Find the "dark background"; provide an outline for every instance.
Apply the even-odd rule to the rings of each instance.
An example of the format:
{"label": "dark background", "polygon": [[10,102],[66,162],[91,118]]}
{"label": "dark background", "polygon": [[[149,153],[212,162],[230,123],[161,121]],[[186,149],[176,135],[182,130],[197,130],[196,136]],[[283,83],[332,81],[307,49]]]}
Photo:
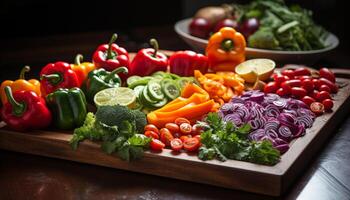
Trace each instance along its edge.
{"label": "dark background", "polygon": [[[17,71],[25,65],[31,65],[35,73],[46,63],[61,60],[72,62],[76,53],[83,53],[88,61],[98,44],[106,43],[113,32],[117,32],[120,36],[117,43],[126,47],[129,52],[136,51],[146,45],[145,43],[152,37],[158,38],[162,49],[178,50],[190,48],[177,36],[173,29],[174,22],[193,15],[198,8],[208,5],[219,5],[225,2],[233,2],[221,0],[217,1],[211,0],[152,1],[72,1],[62,0],[46,1],[2,0],[0,4],[0,22],[1,26],[0,49],[0,65],[1,71],[0,80],[17,76]],[[314,65],[324,65],[328,67],[347,67],[349,63],[347,57],[347,53],[349,49],[349,31],[346,19],[347,13],[345,3],[333,0],[310,0],[306,1],[296,0],[286,0],[289,4],[296,3],[313,11],[315,21],[322,25],[328,30],[336,34],[340,40],[340,46],[328,56]],[[246,1],[235,1],[241,3]]]}

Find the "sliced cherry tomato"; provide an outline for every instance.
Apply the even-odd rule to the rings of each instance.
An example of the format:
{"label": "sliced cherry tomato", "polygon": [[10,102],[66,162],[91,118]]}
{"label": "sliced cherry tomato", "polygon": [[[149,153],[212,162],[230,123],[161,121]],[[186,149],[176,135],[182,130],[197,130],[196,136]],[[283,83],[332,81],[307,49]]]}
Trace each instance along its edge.
{"label": "sliced cherry tomato", "polygon": [[155,125],[151,124],[149,124],[144,127],[144,131],[153,131],[158,134],[159,134],[159,130],[158,129]]}
{"label": "sliced cherry tomato", "polygon": [[150,138],[159,139],[159,136],[156,132],[152,131],[145,131],[144,135]]}
{"label": "sliced cherry tomato", "polygon": [[314,87],[314,85],[311,79],[305,79],[301,81],[302,88],[303,88],[308,92],[313,91]]}
{"label": "sliced cherry tomato", "polygon": [[324,84],[325,85],[321,85],[319,88],[319,91],[326,91],[330,93],[331,91],[331,90],[328,86]]}
{"label": "sliced cherry tomato", "polygon": [[188,138],[188,139],[184,141],[184,149],[188,151],[195,151],[199,148],[200,144],[199,140],[196,138]]}
{"label": "sliced cherry tomato", "polygon": [[173,139],[170,143],[170,147],[171,145],[172,150],[176,151],[180,151],[183,147],[183,142],[178,138]]}
{"label": "sliced cherry tomato", "polygon": [[310,106],[311,111],[318,115],[321,115],[324,111],[324,105],[322,103],[318,102],[313,102]]}
{"label": "sliced cherry tomato", "polygon": [[165,129],[166,127],[170,132],[174,134],[174,133],[178,133],[179,131],[179,125],[178,125],[174,123],[166,123],[165,125]]}
{"label": "sliced cherry tomato", "polygon": [[310,69],[309,71],[308,69],[303,67],[300,67],[294,70],[294,76],[305,76],[303,75],[307,76],[311,75]]}
{"label": "sliced cherry tomato", "polygon": [[320,91],[317,95],[316,99],[320,102],[321,102],[326,99],[331,99],[331,97],[329,93],[330,92],[324,91]]}
{"label": "sliced cherry tomato", "polygon": [[279,88],[276,92],[276,94],[277,94],[282,97],[283,96],[285,96],[289,94],[289,93],[286,92],[283,88]]}
{"label": "sliced cherry tomato", "polygon": [[277,89],[279,88],[277,83],[275,82],[271,82],[267,83],[264,87],[264,92],[267,93],[276,93]]}
{"label": "sliced cherry tomato", "polygon": [[319,71],[320,77],[322,77],[329,80],[330,81],[334,83],[335,83],[335,77],[334,73],[327,68],[321,68]]}
{"label": "sliced cherry tomato", "polygon": [[180,138],[181,141],[183,142],[189,138],[191,138],[191,135],[182,135]]}
{"label": "sliced cherry tomato", "polygon": [[319,89],[319,88],[321,85],[320,81],[317,79],[312,79],[312,81],[314,85],[315,88],[318,89]]}
{"label": "sliced cherry tomato", "polygon": [[183,135],[187,135],[191,134],[192,130],[192,126],[188,123],[182,123],[180,126],[180,131]]}
{"label": "sliced cherry tomato", "polygon": [[333,105],[334,105],[332,100],[330,99],[326,99],[322,101],[323,106],[324,104],[324,108],[326,111],[330,111],[333,107]]}
{"label": "sliced cherry tomato", "polygon": [[299,99],[304,98],[302,97],[306,96],[307,93],[305,89],[298,87],[292,87],[291,92],[292,95]]}
{"label": "sliced cherry tomato", "polygon": [[332,93],[337,93],[338,91],[338,86],[334,83],[329,80],[324,78],[320,78],[319,80],[322,86],[322,84],[324,84],[328,86],[331,90]]}
{"label": "sliced cherry tomato", "polygon": [[173,133],[173,137],[176,138],[180,138],[182,134],[179,132],[175,132],[177,133]]}
{"label": "sliced cherry tomato", "polygon": [[306,104],[309,106],[312,105],[310,104],[314,102],[317,101],[313,98],[309,96],[304,96],[301,100]]}
{"label": "sliced cherry tomato", "polygon": [[279,86],[281,83],[290,79],[289,77],[281,74],[274,74],[273,77],[275,83]]}
{"label": "sliced cherry tomato", "polygon": [[201,139],[200,135],[197,135],[193,137],[197,139],[200,141],[201,141]]}
{"label": "sliced cherry tomato", "polygon": [[176,124],[180,126],[182,123],[186,123],[190,124],[190,121],[188,119],[180,117],[181,118],[177,118],[175,121]]}
{"label": "sliced cherry tomato", "polygon": [[165,144],[159,140],[157,139],[155,139],[153,138],[150,143],[150,148],[153,150],[158,150],[156,151],[162,150],[165,146]]}
{"label": "sliced cherry tomato", "polygon": [[201,127],[197,124],[196,124],[192,126],[192,130],[191,135],[193,136],[200,135],[203,131],[202,127]]}
{"label": "sliced cherry tomato", "polygon": [[280,73],[283,75],[287,76],[291,79],[295,78],[294,77],[294,70],[284,70]]}
{"label": "sliced cherry tomato", "polygon": [[171,145],[170,144],[170,141],[174,139],[174,138],[170,131],[166,128],[162,128],[160,131],[160,140],[167,146]]}

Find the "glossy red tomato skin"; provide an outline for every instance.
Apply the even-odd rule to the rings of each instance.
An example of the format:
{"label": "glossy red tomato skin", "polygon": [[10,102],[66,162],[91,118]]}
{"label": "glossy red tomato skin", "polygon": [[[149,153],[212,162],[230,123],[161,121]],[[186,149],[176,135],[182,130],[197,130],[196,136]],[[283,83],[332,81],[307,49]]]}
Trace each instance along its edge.
{"label": "glossy red tomato skin", "polygon": [[186,123],[190,124],[190,121],[189,120],[185,118],[180,117],[176,119],[175,118],[175,123],[180,126],[182,123]]}
{"label": "glossy red tomato skin", "polygon": [[145,131],[144,135],[150,138],[159,139],[159,136],[156,132],[152,131]]}
{"label": "glossy red tomato skin", "polygon": [[304,96],[301,100],[306,104],[309,106],[312,105],[310,104],[314,102],[317,101],[313,98],[309,96]]}
{"label": "glossy red tomato skin", "polygon": [[313,91],[308,94],[308,95],[316,100],[317,98],[317,96],[319,92],[318,90],[313,90]]}
{"label": "glossy red tomato skin", "polygon": [[307,95],[307,91],[304,89],[300,87],[292,87],[291,92],[292,95],[297,98],[300,99]]}
{"label": "glossy red tomato skin", "polygon": [[320,78],[321,77],[327,79],[332,82],[335,83],[335,76],[333,72],[327,68],[321,68],[319,71]]}
{"label": "glossy red tomato skin", "polygon": [[221,28],[225,27],[229,27],[233,28],[237,30],[238,28],[238,24],[236,20],[228,18],[227,18],[225,19],[224,19],[220,21],[215,25],[214,32],[218,32]]}
{"label": "glossy red tomato skin", "polygon": [[294,72],[294,76],[307,76],[311,75],[311,71],[306,68],[302,67],[295,69]]}
{"label": "glossy red tomato skin", "polygon": [[317,98],[316,99],[320,102],[321,102],[326,99],[331,99],[331,97],[329,93],[330,92],[325,91],[321,91],[317,94]]}
{"label": "glossy red tomato skin", "polygon": [[330,99],[326,99],[322,101],[323,106],[324,104],[324,109],[327,111],[333,110],[332,109],[334,105],[333,101]]}
{"label": "glossy red tomato skin", "polygon": [[319,91],[326,91],[330,93],[331,91],[331,89],[326,85],[322,85],[319,87]]}
{"label": "glossy red tomato skin", "polygon": [[167,146],[171,145],[170,144],[170,141],[175,138],[173,136],[172,133],[168,130],[170,129],[164,128],[163,127],[160,131],[160,140]]}
{"label": "glossy red tomato skin", "polygon": [[158,134],[159,134],[159,130],[156,126],[152,124],[149,124],[144,127],[144,131],[153,131],[157,133]]}
{"label": "glossy red tomato skin", "polygon": [[334,83],[329,80],[324,78],[320,78],[319,81],[320,81],[320,85],[324,84],[328,86],[331,90],[332,93],[337,93],[338,91],[338,86]]}
{"label": "glossy red tomato skin", "polygon": [[308,92],[309,92],[313,91],[314,87],[314,85],[311,79],[305,79],[301,81],[302,88],[303,88]]}
{"label": "glossy red tomato skin", "polygon": [[284,70],[280,73],[283,73],[281,74],[287,76],[291,79],[293,79],[295,75],[294,74],[294,70]]}
{"label": "glossy red tomato skin", "polygon": [[280,74],[274,74],[273,77],[274,81],[278,86],[283,82],[291,79],[287,76]]}
{"label": "glossy red tomato skin", "polygon": [[324,113],[324,105],[322,103],[318,102],[313,102],[310,106],[311,111],[315,113],[316,115],[320,115]]}
{"label": "glossy red tomato skin", "polygon": [[191,137],[190,135],[182,135],[180,138],[181,141],[183,142],[187,140],[188,138],[192,138]]}
{"label": "glossy red tomato skin", "polygon": [[171,145],[172,150],[176,151],[180,151],[183,147],[183,142],[178,138],[173,139],[170,143],[170,147]]}
{"label": "glossy red tomato skin", "polygon": [[167,123],[166,125],[165,123],[165,128],[167,128],[172,134],[180,132],[178,131],[180,130],[178,125],[174,123]]}
{"label": "glossy red tomato skin", "polygon": [[184,149],[188,151],[194,151],[198,150],[198,149],[200,145],[200,143],[198,139],[196,138],[188,138],[188,139],[184,141]]}
{"label": "glossy red tomato skin", "polygon": [[264,88],[264,92],[267,93],[276,93],[276,92],[279,88],[277,83],[275,82],[270,82],[266,84]]}
{"label": "glossy red tomato skin", "polygon": [[288,95],[288,94],[283,88],[279,88],[276,92],[276,94],[277,94],[282,97]]}
{"label": "glossy red tomato skin", "polygon": [[150,148],[153,150],[159,151],[163,149],[164,149],[165,145],[164,143],[157,139],[152,139],[150,143]]}
{"label": "glossy red tomato skin", "polygon": [[314,85],[315,88],[318,89],[319,89],[320,85],[321,87],[321,82],[317,79],[312,79],[312,81]]}
{"label": "glossy red tomato skin", "polygon": [[209,33],[211,32],[212,27],[208,21],[207,19],[201,18],[194,18],[191,22],[189,28],[190,33],[191,35],[205,39],[206,39],[209,37]]}

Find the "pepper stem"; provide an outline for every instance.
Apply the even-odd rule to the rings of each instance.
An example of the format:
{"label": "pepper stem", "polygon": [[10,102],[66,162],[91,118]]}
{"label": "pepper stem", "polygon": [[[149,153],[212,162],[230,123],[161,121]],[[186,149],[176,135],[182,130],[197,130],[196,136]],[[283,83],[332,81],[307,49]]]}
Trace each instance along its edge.
{"label": "pepper stem", "polygon": [[62,79],[61,75],[57,74],[53,74],[45,75],[45,74],[41,76],[40,79],[41,80],[45,79],[49,81],[50,83],[54,85],[58,85],[62,80]]}
{"label": "pepper stem", "polygon": [[150,44],[153,48],[154,50],[153,57],[156,57],[157,56],[157,52],[159,49],[159,45],[156,39],[152,38],[151,40],[150,38]]}
{"label": "pepper stem", "polygon": [[111,48],[113,43],[115,42],[118,36],[116,33],[114,33],[111,38],[108,44],[107,57],[107,59],[113,59],[112,52],[112,48]]}
{"label": "pepper stem", "polygon": [[224,40],[221,44],[221,48],[226,51],[231,51],[234,47],[234,42],[232,40],[228,39]]}
{"label": "pepper stem", "polygon": [[14,99],[11,88],[10,86],[6,86],[5,89],[5,93],[7,98],[9,102],[12,106],[12,111],[15,116],[23,116],[21,115],[25,112],[26,108],[26,104],[24,103],[19,103]]}
{"label": "pepper stem", "polygon": [[81,63],[83,60],[83,55],[81,54],[77,54],[75,58],[75,64],[77,65],[81,65]]}
{"label": "pepper stem", "polygon": [[23,67],[20,73],[19,79],[25,79],[25,73],[30,71],[30,67],[28,66],[24,66],[26,67]]}
{"label": "pepper stem", "polygon": [[115,69],[106,76],[105,81],[107,82],[111,80],[115,74],[121,73],[121,72],[125,74],[129,73],[128,72],[128,69],[125,67],[119,67]]}

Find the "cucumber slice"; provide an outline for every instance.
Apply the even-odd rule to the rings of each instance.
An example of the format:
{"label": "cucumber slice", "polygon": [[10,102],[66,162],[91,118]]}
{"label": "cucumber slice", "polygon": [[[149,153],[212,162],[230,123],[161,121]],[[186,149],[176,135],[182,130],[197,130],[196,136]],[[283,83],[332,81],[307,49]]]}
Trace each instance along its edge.
{"label": "cucumber slice", "polygon": [[160,108],[167,104],[168,100],[165,98],[163,98],[163,99],[155,104],[152,104],[152,106],[156,108]]}
{"label": "cucumber slice", "polygon": [[174,80],[176,80],[180,78],[182,78],[176,74],[170,73],[169,72],[170,77]]}
{"label": "cucumber slice", "polygon": [[148,107],[152,106],[152,105],[157,103],[157,101],[152,100],[148,94],[148,85],[146,86],[145,87],[141,94],[140,93],[141,100],[146,107]]}
{"label": "cucumber slice", "polygon": [[160,100],[164,99],[164,95],[162,91],[162,88],[160,84],[154,81],[150,82],[149,82],[147,86],[148,93],[150,98],[155,101],[162,101]]}
{"label": "cucumber slice", "polygon": [[176,81],[170,81],[163,83],[162,88],[162,90],[163,92],[167,98],[172,100],[180,96],[180,90],[176,83],[174,82]]}
{"label": "cucumber slice", "polygon": [[139,85],[137,86],[133,89],[137,97],[138,95],[139,97],[140,92],[141,94],[145,87],[144,85],[143,85]]}
{"label": "cucumber slice", "polygon": [[190,77],[183,77],[181,78],[176,80],[176,82],[180,88],[183,88],[186,84],[190,83],[194,83],[195,81],[195,79]]}
{"label": "cucumber slice", "polygon": [[152,77],[143,77],[140,79],[136,80],[129,85],[127,86],[132,89],[133,89],[137,86],[142,85],[147,85],[150,80],[152,80]]}
{"label": "cucumber slice", "polygon": [[134,82],[141,79],[143,77],[138,76],[134,75],[136,76],[130,76],[127,80],[127,85],[129,86]]}

